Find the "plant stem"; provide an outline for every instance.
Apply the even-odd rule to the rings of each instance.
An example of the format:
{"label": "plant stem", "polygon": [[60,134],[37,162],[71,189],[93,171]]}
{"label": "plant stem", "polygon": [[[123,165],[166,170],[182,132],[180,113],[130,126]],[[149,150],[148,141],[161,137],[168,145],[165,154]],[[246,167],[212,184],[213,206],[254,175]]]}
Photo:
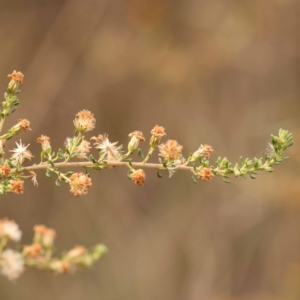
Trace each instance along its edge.
{"label": "plant stem", "polygon": [[[124,167],[128,168],[128,162],[112,161],[108,161],[110,162],[96,164],[92,162],[67,162],[55,163],[54,166],[56,168],[62,168],[83,167],[91,167],[99,165],[109,168],[120,167]],[[142,168],[163,169],[165,169],[165,168],[162,164],[156,163],[155,163],[131,162],[133,167]],[[31,171],[47,169],[52,168],[52,164],[43,164],[41,165],[35,165],[26,167],[22,167],[22,171]],[[187,166],[181,165],[176,168],[176,169],[180,170],[193,171],[194,169],[195,168]],[[16,170],[14,169],[11,171],[13,172]]]}

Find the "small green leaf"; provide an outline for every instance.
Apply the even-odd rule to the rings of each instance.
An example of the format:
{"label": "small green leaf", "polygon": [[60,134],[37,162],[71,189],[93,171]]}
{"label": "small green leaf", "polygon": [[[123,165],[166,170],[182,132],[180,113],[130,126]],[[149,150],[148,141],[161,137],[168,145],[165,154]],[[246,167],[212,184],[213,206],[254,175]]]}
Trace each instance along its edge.
{"label": "small green leaf", "polygon": [[127,173],[127,175],[128,179],[132,180],[131,175],[132,171],[130,169]]}
{"label": "small green leaf", "polygon": [[161,175],[160,170],[157,170],[157,176],[160,178],[162,178],[162,173]]}
{"label": "small green leaf", "polygon": [[256,176],[252,174],[250,174],[250,176],[252,179],[256,179]]}
{"label": "small green leaf", "polygon": [[51,177],[51,173],[49,169],[47,169],[46,173],[46,177],[50,178]]}
{"label": "small green leaf", "polygon": [[194,183],[197,184],[198,182],[195,176],[193,175],[191,178]]}
{"label": "small green leaf", "polygon": [[56,186],[59,187],[60,187],[60,183],[58,178],[55,183]]}
{"label": "small green leaf", "polygon": [[65,176],[69,177],[75,173],[70,171],[66,173]]}
{"label": "small green leaf", "polygon": [[226,178],[228,177],[223,177],[223,181],[226,183],[230,183],[232,182],[228,179]]}
{"label": "small green leaf", "polygon": [[91,154],[88,159],[90,161],[94,163],[97,163],[96,159],[94,158],[92,154]]}
{"label": "small green leaf", "polygon": [[126,160],[128,161],[128,162],[131,167],[133,167],[132,164],[132,159],[130,158]]}
{"label": "small green leaf", "polygon": [[144,159],[144,156],[141,149],[139,147],[138,150],[137,149],[139,157],[142,157],[140,158]]}

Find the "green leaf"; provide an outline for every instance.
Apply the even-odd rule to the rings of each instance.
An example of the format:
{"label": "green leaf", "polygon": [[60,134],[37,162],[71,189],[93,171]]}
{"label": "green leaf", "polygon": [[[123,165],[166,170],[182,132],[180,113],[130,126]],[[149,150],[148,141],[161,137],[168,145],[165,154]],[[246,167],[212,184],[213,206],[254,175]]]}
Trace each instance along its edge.
{"label": "green leaf", "polygon": [[226,178],[228,177],[222,177],[223,181],[226,183],[230,183],[232,182],[228,179]]}
{"label": "green leaf", "polygon": [[194,183],[197,184],[198,182],[195,176],[193,175],[191,178]]}
{"label": "green leaf", "polygon": [[128,179],[132,180],[131,175],[132,171],[130,169],[127,173],[127,175]]}
{"label": "green leaf", "polygon": [[46,177],[50,178],[51,176],[51,172],[48,168],[46,172]]}
{"label": "green leaf", "polygon": [[70,171],[66,173],[65,176],[69,177],[75,173]]}
{"label": "green leaf", "polygon": [[59,187],[60,187],[60,183],[58,178],[55,183],[56,186]]}
{"label": "green leaf", "polygon": [[96,159],[94,158],[92,154],[91,154],[88,159],[90,161],[94,163],[97,163]]}
{"label": "green leaf", "polygon": [[157,170],[157,176],[160,178],[162,178],[162,173],[161,175],[160,170]]}
{"label": "green leaf", "polygon": [[131,167],[133,167],[132,164],[132,159],[130,158],[126,160],[128,161],[128,162]]}
{"label": "green leaf", "polygon": [[141,149],[139,147],[138,150],[137,149],[139,157],[142,157],[140,158],[144,159],[144,156]]}
{"label": "green leaf", "polygon": [[256,176],[252,174],[250,174],[250,176],[252,179],[256,179]]}

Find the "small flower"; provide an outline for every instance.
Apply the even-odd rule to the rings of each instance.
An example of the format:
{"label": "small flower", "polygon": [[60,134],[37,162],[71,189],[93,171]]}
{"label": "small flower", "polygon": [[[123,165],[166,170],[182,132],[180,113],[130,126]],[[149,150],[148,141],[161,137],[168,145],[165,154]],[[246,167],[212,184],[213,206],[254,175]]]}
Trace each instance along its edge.
{"label": "small flower", "polygon": [[91,187],[92,185],[91,178],[86,175],[82,173],[75,173],[70,176],[70,185],[71,187],[70,192],[74,194],[74,196],[79,196],[88,194],[87,193],[87,189]]}
{"label": "small flower", "polygon": [[190,161],[192,162],[196,161],[199,157],[206,157],[204,158],[208,159],[210,158],[210,154],[213,152],[213,148],[210,146],[206,144],[202,145],[202,143],[198,150],[194,152]]}
{"label": "small flower", "polygon": [[9,183],[9,187],[10,191],[14,193],[20,195],[18,194],[23,194],[24,190],[24,181],[20,180],[10,180]]}
{"label": "small flower", "polygon": [[47,247],[52,247],[56,236],[56,231],[43,225],[35,225],[33,229],[34,229],[35,234],[34,239],[35,243],[43,243],[41,244]]}
{"label": "small flower", "polygon": [[145,141],[145,139],[141,131],[135,131],[131,133],[130,132],[129,136],[131,139],[128,145],[128,149],[130,152],[134,152],[138,147],[140,141]]}
{"label": "small flower", "polygon": [[132,180],[133,180],[136,185],[142,186],[144,184],[145,180],[145,176],[146,176],[144,171],[141,169],[139,169],[130,174]]}
{"label": "small flower", "polygon": [[38,187],[37,176],[37,174],[33,171],[29,171],[31,179],[32,182],[34,186]]}
{"label": "small flower", "polygon": [[164,144],[159,145],[159,152],[160,152],[159,156],[162,156],[166,161],[175,160],[179,160],[183,147],[184,146],[179,145],[176,140],[169,140]]}
{"label": "small flower", "polygon": [[77,113],[74,121],[74,125],[77,130],[82,133],[83,132],[87,132],[93,130],[95,127],[96,120],[91,112],[87,110],[83,110],[78,113]]}
{"label": "small flower", "polygon": [[156,125],[151,131],[152,136],[150,140],[150,145],[152,148],[156,148],[160,142],[161,138],[166,135],[165,130],[165,128],[161,126]]}
{"label": "small flower", "polygon": [[32,156],[33,157],[30,151],[28,150],[27,149],[30,144],[26,145],[28,146],[22,145],[21,139],[19,145],[16,141],[17,146],[18,147],[13,150],[10,150],[10,152],[14,152],[14,153],[11,157],[11,159],[15,161],[16,163],[21,165],[27,160],[31,160]]}
{"label": "small flower", "polygon": [[114,160],[118,160],[122,157],[120,153],[123,146],[121,145],[117,147],[116,145],[118,142],[111,143],[108,138],[108,134],[103,134],[105,135],[100,135],[97,137],[92,137],[91,140],[95,140],[96,141],[94,144],[96,149],[99,149],[100,156],[99,160],[108,160],[106,161]]}
{"label": "small flower", "polygon": [[27,256],[35,258],[41,256],[42,252],[42,247],[39,243],[35,243],[33,244],[28,246],[26,245],[23,246],[23,253],[26,257]]}
{"label": "small flower", "polygon": [[0,220],[0,236],[1,238],[4,237],[8,238],[9,240],[16,241],[16,242],[20,241],[22,233],[19,229],[19,226],[13,220],[3,219],[5,220]]}
{"label": "small flower", "polygon": [[51,146],[50,144],[51,142],[49,137],[44,135],[42,135],[37,139],[37,143],[41,145],[44,152],[50,152],[51,150]]}
{"label": "small flower", "polygon": [[91,151],[88,149],[91,149],[90,144],[91,143],[85,140],[84,141],[84,137],[82,137],[82,141],[80,145],[75,148],[75,152],[77,152],[78,153],[76,157],[76,158],[81,159],[87,159],[88,157],[88,153]]}
{"label": "small flower", "polygon": [[23,83],[24,75],[20,72],[18,72],[14,70],[13,73],[8,75],[8,78],[11,78],[13,80],[17,81],[17,82],[22,84]]}
{"label": "small flower", "polygon": [[24,262],[22,256],[22,255],[17,252],[10,249],[6,249],[8,250],[3,251],[1,255],[0,256],[1,274],[5,276],[10,280],[14,280],[18,278],[22,273],[24,270]]}
{"label": "small flower", "polygon": [[26,119],[19,119],[18,121],[18,125],[20,128],[21,129],[26,132],[26,131],[31,130],[30,126],[30,122]]}
{"label": "small flower", "polygon": [[70,260],[75,259],[79,257],[82,257],[86,252],[86,248],[82,246],[77,246],[75,247],[66,254],[66,258],[70,259],[72,259]]}
{"label": "small flower", "polygon": [[61,273],[66,273],[68,272],[70,268],[70,264],[66,261],[62,261],[58,260],[57,261],[53,261],[50,265],[51,270],[52,270],[58,273],[63,274]]}
{"label": "small flower", "polygon": [[11,170],[9,165],[5,164],[4,165],[0,165],[0,177],[7,177],[10,173]]}
{"label": "small flower", "polygon": [[42,240],[43,245],[47,247],[52,247],[54,242],[55,236],[56,238],[56,234],[55,230],[48,228],[46,228],[46,230],[44,232]]}
{"label": "small flower", "polygon": [[211,170],[210,168],[205,167],[201,169],[198,176],[199,178],[207,182],[210,182],[214,176],[214,175]]}

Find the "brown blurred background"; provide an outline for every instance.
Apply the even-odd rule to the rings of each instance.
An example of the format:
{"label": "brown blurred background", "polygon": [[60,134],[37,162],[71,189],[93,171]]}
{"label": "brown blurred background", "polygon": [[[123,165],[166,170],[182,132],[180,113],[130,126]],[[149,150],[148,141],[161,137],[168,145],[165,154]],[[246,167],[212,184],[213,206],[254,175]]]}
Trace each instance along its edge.
{"label": "brown blurred background", "polygon": [[[8,1],[0,0],[0,90],[5,91],[8,82],[7,75],[16,69],[25,74],[18,110],[5,124],[6,129],[20,118],[31,120],[32,132],[22,134],[22,142],[29,143],[38,163],[40,147],[35,142],[40,134],[50,135],[54,149],[62,147],[66,137],[73,135],[73,118],[80,109],[91,109],[97,119],[97,128],[85,138],[106,132],[112,140],[127,144],[127,134],[138,129],[149,139],[149,131],[157,124],[164,126],[170,139],[177,139],[184,147],[185,155],[199,147],[200,143],[210,143],[215,150],[212,161],[220,155],[236,161],[240,155],[252,157],[262,155],[272,133],[277,134],[279,127],[294,132],[295,145],[287,151],[291,158],[276,168],[274,173],[261,173],[256,180],[237,178],[227,185],[218,177],[210,183],[193,184],[188,173],[180,172],[171,179],[158,179],[154,171],[148,171],[145,187],[137,187],[126,178],[126,169],[92,172],[93,187],[85,198],[73,198],[66,185],[56,189],[53,178],[47,179],[42,171],[38,173],[39,189],[26,182],[26,194],[2,196],[0,203],[1,217],[13,218],[23,230],[23,243],[31,243],[33,226],[41,223],[56,229],[58,236],[56,243],[58,252],[80,244],[90,247],[99,242],[106,244],[110,251],[92,270],[64,276],[29,270],[14,285],[0,277],[0,299],[35,299],[171,300],[300,300],[300,193],[299,174],[300,152],[299,106],[300,86],[300,2],[296,0],[185,0],[130,0]],[[8,143],[7,150],[13,148],[16,138]],[[141,146],[146,153],[148,142]]]}

